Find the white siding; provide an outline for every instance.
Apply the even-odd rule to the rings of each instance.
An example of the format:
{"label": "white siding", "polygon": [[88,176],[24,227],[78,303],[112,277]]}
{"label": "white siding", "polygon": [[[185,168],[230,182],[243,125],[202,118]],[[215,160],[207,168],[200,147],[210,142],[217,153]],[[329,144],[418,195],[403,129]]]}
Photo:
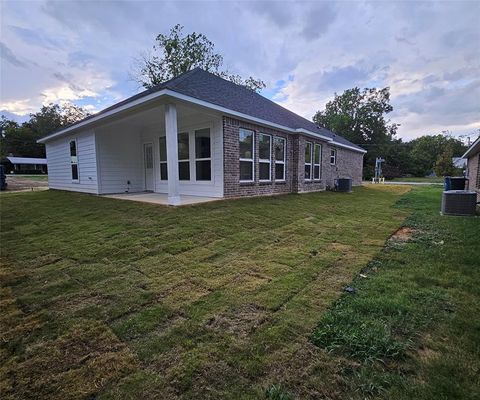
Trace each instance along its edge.
{"label": "white siding", "polygon": [[[94,193],[98,193],[97,176],[95,138],[95,134],[93,130],[88,130],[74,135],[70,135],[59,139],[50,141],[46,143],[46,149],[48,168],[48,182],[50,188],[55,189],[67,190]],[[73,182],[71,175],[70,140],[77,140],[77,148],[78,168],[79,178],[78,182]]]}
{"label": "white siding", "polygon": [[139,131],[117,126],[116,128],[113,127],[98,129],[96,134],[99,169],[99,190],[101,194],[131,192],[137,192],[145,190],[144,183],[143,152],[141,139]]}

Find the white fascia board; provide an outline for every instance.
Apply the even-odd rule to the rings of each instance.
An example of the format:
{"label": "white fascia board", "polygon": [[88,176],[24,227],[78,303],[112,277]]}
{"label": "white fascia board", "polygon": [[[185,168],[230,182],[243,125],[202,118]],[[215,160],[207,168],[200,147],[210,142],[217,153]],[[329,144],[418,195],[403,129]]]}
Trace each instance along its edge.
{"label": "white fascia board", "polygon": [[92,124],[101,120],[107,118],[116,114],[147,102],[158,98],[165,95],[166,90],[161,90],[161,91],[153,93],[113,109],[107,112],[103,113],[97,115],[87,119],[79,122],[71,126],[47,136],[37,140],[37,143],[44,143],[47,141],[63,135],[67,133]]}
{"label": "white fascia board", "polygon": [[335,141],[331,138],[314,132],[307,130],[303,128],[299,128],[295,129],[295,132],[305,134],[311,136],[313,136],[326,141],[328,142],[332,142]]}
{"label": "white fascia board", "polygon": [[249,121],[255,122],[264,125],[293,133],[302,133],[320,138],[341,147],[345,147],[358,152],[366,153],[366,151],[349,146],[340,144],[328,137],[302,128],[295,129],[278,124],[269,121],[236,111],[186,95],[168,89],[164,89],[157,92],[150,94],[101,114],[80,122],[72,126],[37,140],[37,143],[45,143],[45,142],[67,133],[92,124],[106,118],[164,96],[168,96],[176,99],[181,100],[211,109]]}
{"label": "white fascia board", "polygon": [[355,148],[355,147],[344,144],[342,144],[334,141],[332,142],[331,142],[334,146],[343,148],[358,152],[363,153],[363,154],[367,153],[367,151],[363,149]]}
{"label": "white fascia board", "polygon": [[467,150],[462,157],[463,158],[469,158],[469,155],[474,152],[475,149],[480,146],[480,135],[475,141]]}

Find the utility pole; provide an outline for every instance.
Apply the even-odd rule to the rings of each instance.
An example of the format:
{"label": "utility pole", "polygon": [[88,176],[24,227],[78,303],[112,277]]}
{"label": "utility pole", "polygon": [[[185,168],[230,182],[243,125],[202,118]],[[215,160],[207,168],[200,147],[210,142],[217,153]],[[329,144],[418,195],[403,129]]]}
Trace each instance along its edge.
{"label": "utility pole", "polygon": [[384,183],[384,179],[382,175],[382,163],[386,160],[380,157],[377,157],[375,163],[375,176],[373,180],[373,183],[380,183],[382,180]]}

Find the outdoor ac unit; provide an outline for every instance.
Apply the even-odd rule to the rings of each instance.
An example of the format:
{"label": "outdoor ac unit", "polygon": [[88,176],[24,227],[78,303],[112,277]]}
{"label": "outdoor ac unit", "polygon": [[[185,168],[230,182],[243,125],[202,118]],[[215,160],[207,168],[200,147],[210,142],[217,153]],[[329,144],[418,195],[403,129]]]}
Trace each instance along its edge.
{"label": "outdoor ac unit", "polygon": [[447,191],[444,191],[442,197],[441,213],[445,215],[461,215],[468,216],[475,215],[476,211],[476,193],[474,192],[462,190],[451,190]]}

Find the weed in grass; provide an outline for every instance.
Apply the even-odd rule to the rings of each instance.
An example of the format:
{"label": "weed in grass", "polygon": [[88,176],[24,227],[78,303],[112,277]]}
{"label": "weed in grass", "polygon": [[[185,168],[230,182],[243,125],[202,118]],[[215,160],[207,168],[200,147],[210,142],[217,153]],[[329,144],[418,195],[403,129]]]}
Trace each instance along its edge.
{"label": "weed in grass", "polygon": [[271,400],[293,400],[293,397],[280,385],[271,385],[266,391],[266,399]]}

